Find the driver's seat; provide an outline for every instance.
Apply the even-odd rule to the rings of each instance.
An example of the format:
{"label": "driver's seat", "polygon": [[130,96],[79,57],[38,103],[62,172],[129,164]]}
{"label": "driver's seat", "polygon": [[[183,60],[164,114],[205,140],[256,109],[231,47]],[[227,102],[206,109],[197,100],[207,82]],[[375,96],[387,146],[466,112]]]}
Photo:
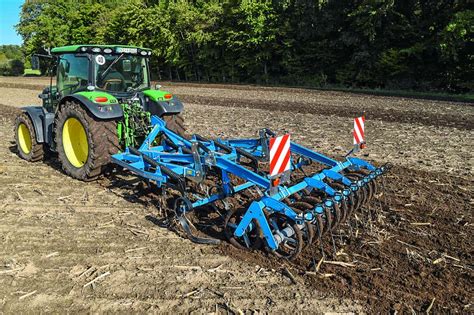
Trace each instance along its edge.
{"label": "driver's seat", "polygon": [[115,79],[111,78],[104,81],[104,89],[110,91],[124,91],[124,84],[123,80],[119,79]]}

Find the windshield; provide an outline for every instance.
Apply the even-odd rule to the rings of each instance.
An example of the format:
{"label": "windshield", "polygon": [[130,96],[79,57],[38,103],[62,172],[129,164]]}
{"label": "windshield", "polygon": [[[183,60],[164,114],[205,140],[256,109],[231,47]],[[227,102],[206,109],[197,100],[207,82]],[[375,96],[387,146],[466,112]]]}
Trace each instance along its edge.
{"label": "windshield", "polygon": [[94,55],[93,57],[95,69],[96,86],[101,89],[114,92],[126,92],[137,91],[149,87],[147,61],[145,57],[121,54],[123,55]]}

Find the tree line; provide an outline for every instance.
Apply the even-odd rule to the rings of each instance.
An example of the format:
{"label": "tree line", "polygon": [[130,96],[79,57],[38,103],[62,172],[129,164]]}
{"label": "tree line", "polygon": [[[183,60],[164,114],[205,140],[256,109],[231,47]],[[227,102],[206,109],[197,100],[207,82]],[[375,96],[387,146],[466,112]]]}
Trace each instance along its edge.
{"label": "tree line", "polygon": [[328,86],[424,90],[442,90],[452,92],[467,92],[473,90],[473,49],[474,11],[468,5],[468,1],[452,0],[275,0],[271,1],[239,0],[128,0],[88,1],[84,0],[24,1],[17,30],[24,40],[23,48],[26,55],[58,46],[89,43],[106,44],[128,44],[152,48],[152,72],[156,79],[216,82],[274,84],[323,87]]}

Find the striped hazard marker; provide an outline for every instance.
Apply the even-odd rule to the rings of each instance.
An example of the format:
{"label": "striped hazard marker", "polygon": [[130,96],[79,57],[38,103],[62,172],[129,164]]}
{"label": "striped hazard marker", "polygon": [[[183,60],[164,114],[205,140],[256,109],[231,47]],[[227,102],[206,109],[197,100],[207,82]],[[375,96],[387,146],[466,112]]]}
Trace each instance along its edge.
{"label": "striped hazard marker", "polygon": [[287,134],[282,136],[270,138],[270,144],[269,142],[270,150],[270,176],[274,176],[282,173],[290,169],[291,164],[290,163],[290,136],[291,135]]}
{"label": "striped hazard marker", "polygon": [[354,145],[361,145],[362,149],[365,143],[365,132],[364,134],[365,128],[365,120],[364,116],[360,116],[362,117],[355,118],[354,121],[354,126],[353,135]]}

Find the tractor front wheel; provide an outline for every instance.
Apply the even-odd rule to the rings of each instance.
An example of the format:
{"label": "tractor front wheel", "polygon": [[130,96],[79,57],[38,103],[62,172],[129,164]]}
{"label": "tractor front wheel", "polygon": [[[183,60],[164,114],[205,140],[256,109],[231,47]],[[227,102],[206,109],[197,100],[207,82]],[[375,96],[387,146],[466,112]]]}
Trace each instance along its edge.
{"label": "tractor front wheel", "polygon": [[34,162],[42,160],[44,157],[44,146],[42,143],[38,143],[36,139],[36,133],[32,122],[30,118],[27,113],[22,113],[16,118],[15,125],[15,138],[17,146],[18,153],[20,157],[30,162]]}
{"label": "tractor front wheel", "polygon": [[94,117],[78,103],[74,102],[66,102],[57,113],[55,123],[55,140],[59,159],[65,172],[72,177],[80,180],[87,181],[93,180],[103,172],[110,162],[110,156],[118,152],[120,148],[117,133],[116,121],[110,120],[98,120]]}

